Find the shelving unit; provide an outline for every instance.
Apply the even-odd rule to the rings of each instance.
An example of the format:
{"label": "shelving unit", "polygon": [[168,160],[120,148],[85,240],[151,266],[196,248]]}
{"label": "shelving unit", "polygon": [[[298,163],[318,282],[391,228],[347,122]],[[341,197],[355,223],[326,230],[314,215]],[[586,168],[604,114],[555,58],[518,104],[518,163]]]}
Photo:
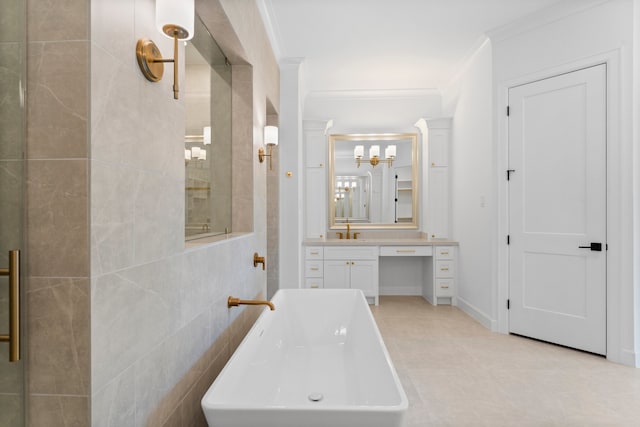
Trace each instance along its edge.
{"label": "shelving unit", "polygon": [[412,181],[409,179],[400,179],[397,174],[395,177],[395,189],[396,195],[395,199],[396,203],[395,212],[395,222],[397,223],[412,222],[412,206],[413,194]]}

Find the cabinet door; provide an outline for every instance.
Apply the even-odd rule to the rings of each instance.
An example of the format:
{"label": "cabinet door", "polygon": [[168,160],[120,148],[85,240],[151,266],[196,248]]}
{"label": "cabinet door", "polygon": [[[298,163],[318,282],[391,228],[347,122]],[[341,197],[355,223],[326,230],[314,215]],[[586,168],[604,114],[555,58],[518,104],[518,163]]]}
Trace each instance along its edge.
{"label": "cabinet door", "polygon": [[324,128],[320,129],[304,129],[305,153],[305,167],[324,167],[326,163],[327,153],[327,144],[326,142],[327,138],[324,132]]}
{"label": "cabinet door", "polygon": [[429,233],[431,238],[449,238],[449,177],[448,168],[431,167],[430,170],[430,197],[429,204],[430,218]]}
{"label": "cabinet door", "polygon": [[325,168],[316,167],[314,168],[306,168],[305,197],[305,238],[323,238],[327,228],[326,211],[326,193]]}
{"label": "cabinet door", "polygon": [[332,260],[330,261],[324,261],[324,288],[340,289],[349,288],[350,286],[350,273],[351,261],[343,260]]}
{"label": "cabinet door", "polygon": [[351,275],[350,273],[351,288],[360,289],[364,292],[365,296],[369,296],[376,297],[378,294],[378,262],[371,260],[357,260],[351,262]]}
{"label": "cabinet door", "polygon": [[429,129],[429,150],[431,165],[433,167],[446,167],[449,163],[449,158],[448,154],[449,146],[448,142],[449,136],[449,131],[446,129]]}

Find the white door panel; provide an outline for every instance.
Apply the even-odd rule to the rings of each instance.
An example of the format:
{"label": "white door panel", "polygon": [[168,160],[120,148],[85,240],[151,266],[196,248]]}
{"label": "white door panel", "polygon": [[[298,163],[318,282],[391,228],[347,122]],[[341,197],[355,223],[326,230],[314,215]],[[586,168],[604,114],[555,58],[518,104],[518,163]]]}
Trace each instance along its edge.
{"label": "white door panel", "polygon": [[[606,65],[600,65],[509,89],[509,168],[514,170],[509,180],[510,262],[510,331],[516,333],[601,354],[606,352]],[[591,242],[603,243],[601,252],[578,247],[589,246]]]}

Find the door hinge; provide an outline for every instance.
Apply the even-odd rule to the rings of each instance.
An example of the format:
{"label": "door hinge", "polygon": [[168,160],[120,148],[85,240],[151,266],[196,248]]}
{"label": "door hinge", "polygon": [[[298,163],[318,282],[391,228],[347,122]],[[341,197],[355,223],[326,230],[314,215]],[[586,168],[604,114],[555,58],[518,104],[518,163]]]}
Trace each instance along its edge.
{"label": "door hinge", "polygon": [[510,245],[510,235],[507,235],[507,245]]}
{"label": "door hinge", "polygon": [[506,108],[506,115],[509,116],[510,114],[510,108],[508,105]]}
{"label": "door hinge", "polygon": [[513,169],[509,169],[506,171],[507,177],[508,182],[510,179],[510,175],[516,171]]}
{"label": "door hinge", "polygon": [[507,299],[507,308],[509,311],[510,307],[510,299]]}

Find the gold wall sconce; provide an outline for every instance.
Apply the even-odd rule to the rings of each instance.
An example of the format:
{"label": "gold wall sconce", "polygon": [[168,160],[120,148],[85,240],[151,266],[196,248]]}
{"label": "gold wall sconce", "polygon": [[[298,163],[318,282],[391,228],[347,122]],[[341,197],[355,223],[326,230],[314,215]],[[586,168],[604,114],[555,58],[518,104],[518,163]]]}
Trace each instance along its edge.
{"label": "gold wall sconce", "polygon": [[357,164],[358,169],[360,166],[362,161],[368,162],[374,167],[381,163],[387,163],[390,168],[396,156],[396,145],[390,145],[385,148],[385,158],[383,159],[380,158],[380,145],[372,145],[369,150],[369,159],[364,158],[364,145],[357,145],[354,149],[354,159]]}
{"label": "gold wall sconce", "polygon": [[139,66],[143,75],[151,82],[157,82],[161,80],[164,72],[164,63],[172,62],[174,66],[174,80],[173,85],[174,99],[179,99],[178,54],[178,40],[188,41],[194,36],[194,19],[195,15],[194,0],[156,0],[156,25],[159,31],[174,41],[174,58],[163,58],[159,48],[151,39],[145,38],[139,39],[136,46],[136,55]]}
{"label": "gold wall sconce", "polygon": [[264,131],[264,141],[265,145],[269,148],[269,154],[266,154],[264,148],[260,147],[258,152],[259,162],[263,164],[265,157],[269,157],[269,169],[272,170],[272,154],[273,147],[278,146],[278,128],[275,126],[265,126]]}

